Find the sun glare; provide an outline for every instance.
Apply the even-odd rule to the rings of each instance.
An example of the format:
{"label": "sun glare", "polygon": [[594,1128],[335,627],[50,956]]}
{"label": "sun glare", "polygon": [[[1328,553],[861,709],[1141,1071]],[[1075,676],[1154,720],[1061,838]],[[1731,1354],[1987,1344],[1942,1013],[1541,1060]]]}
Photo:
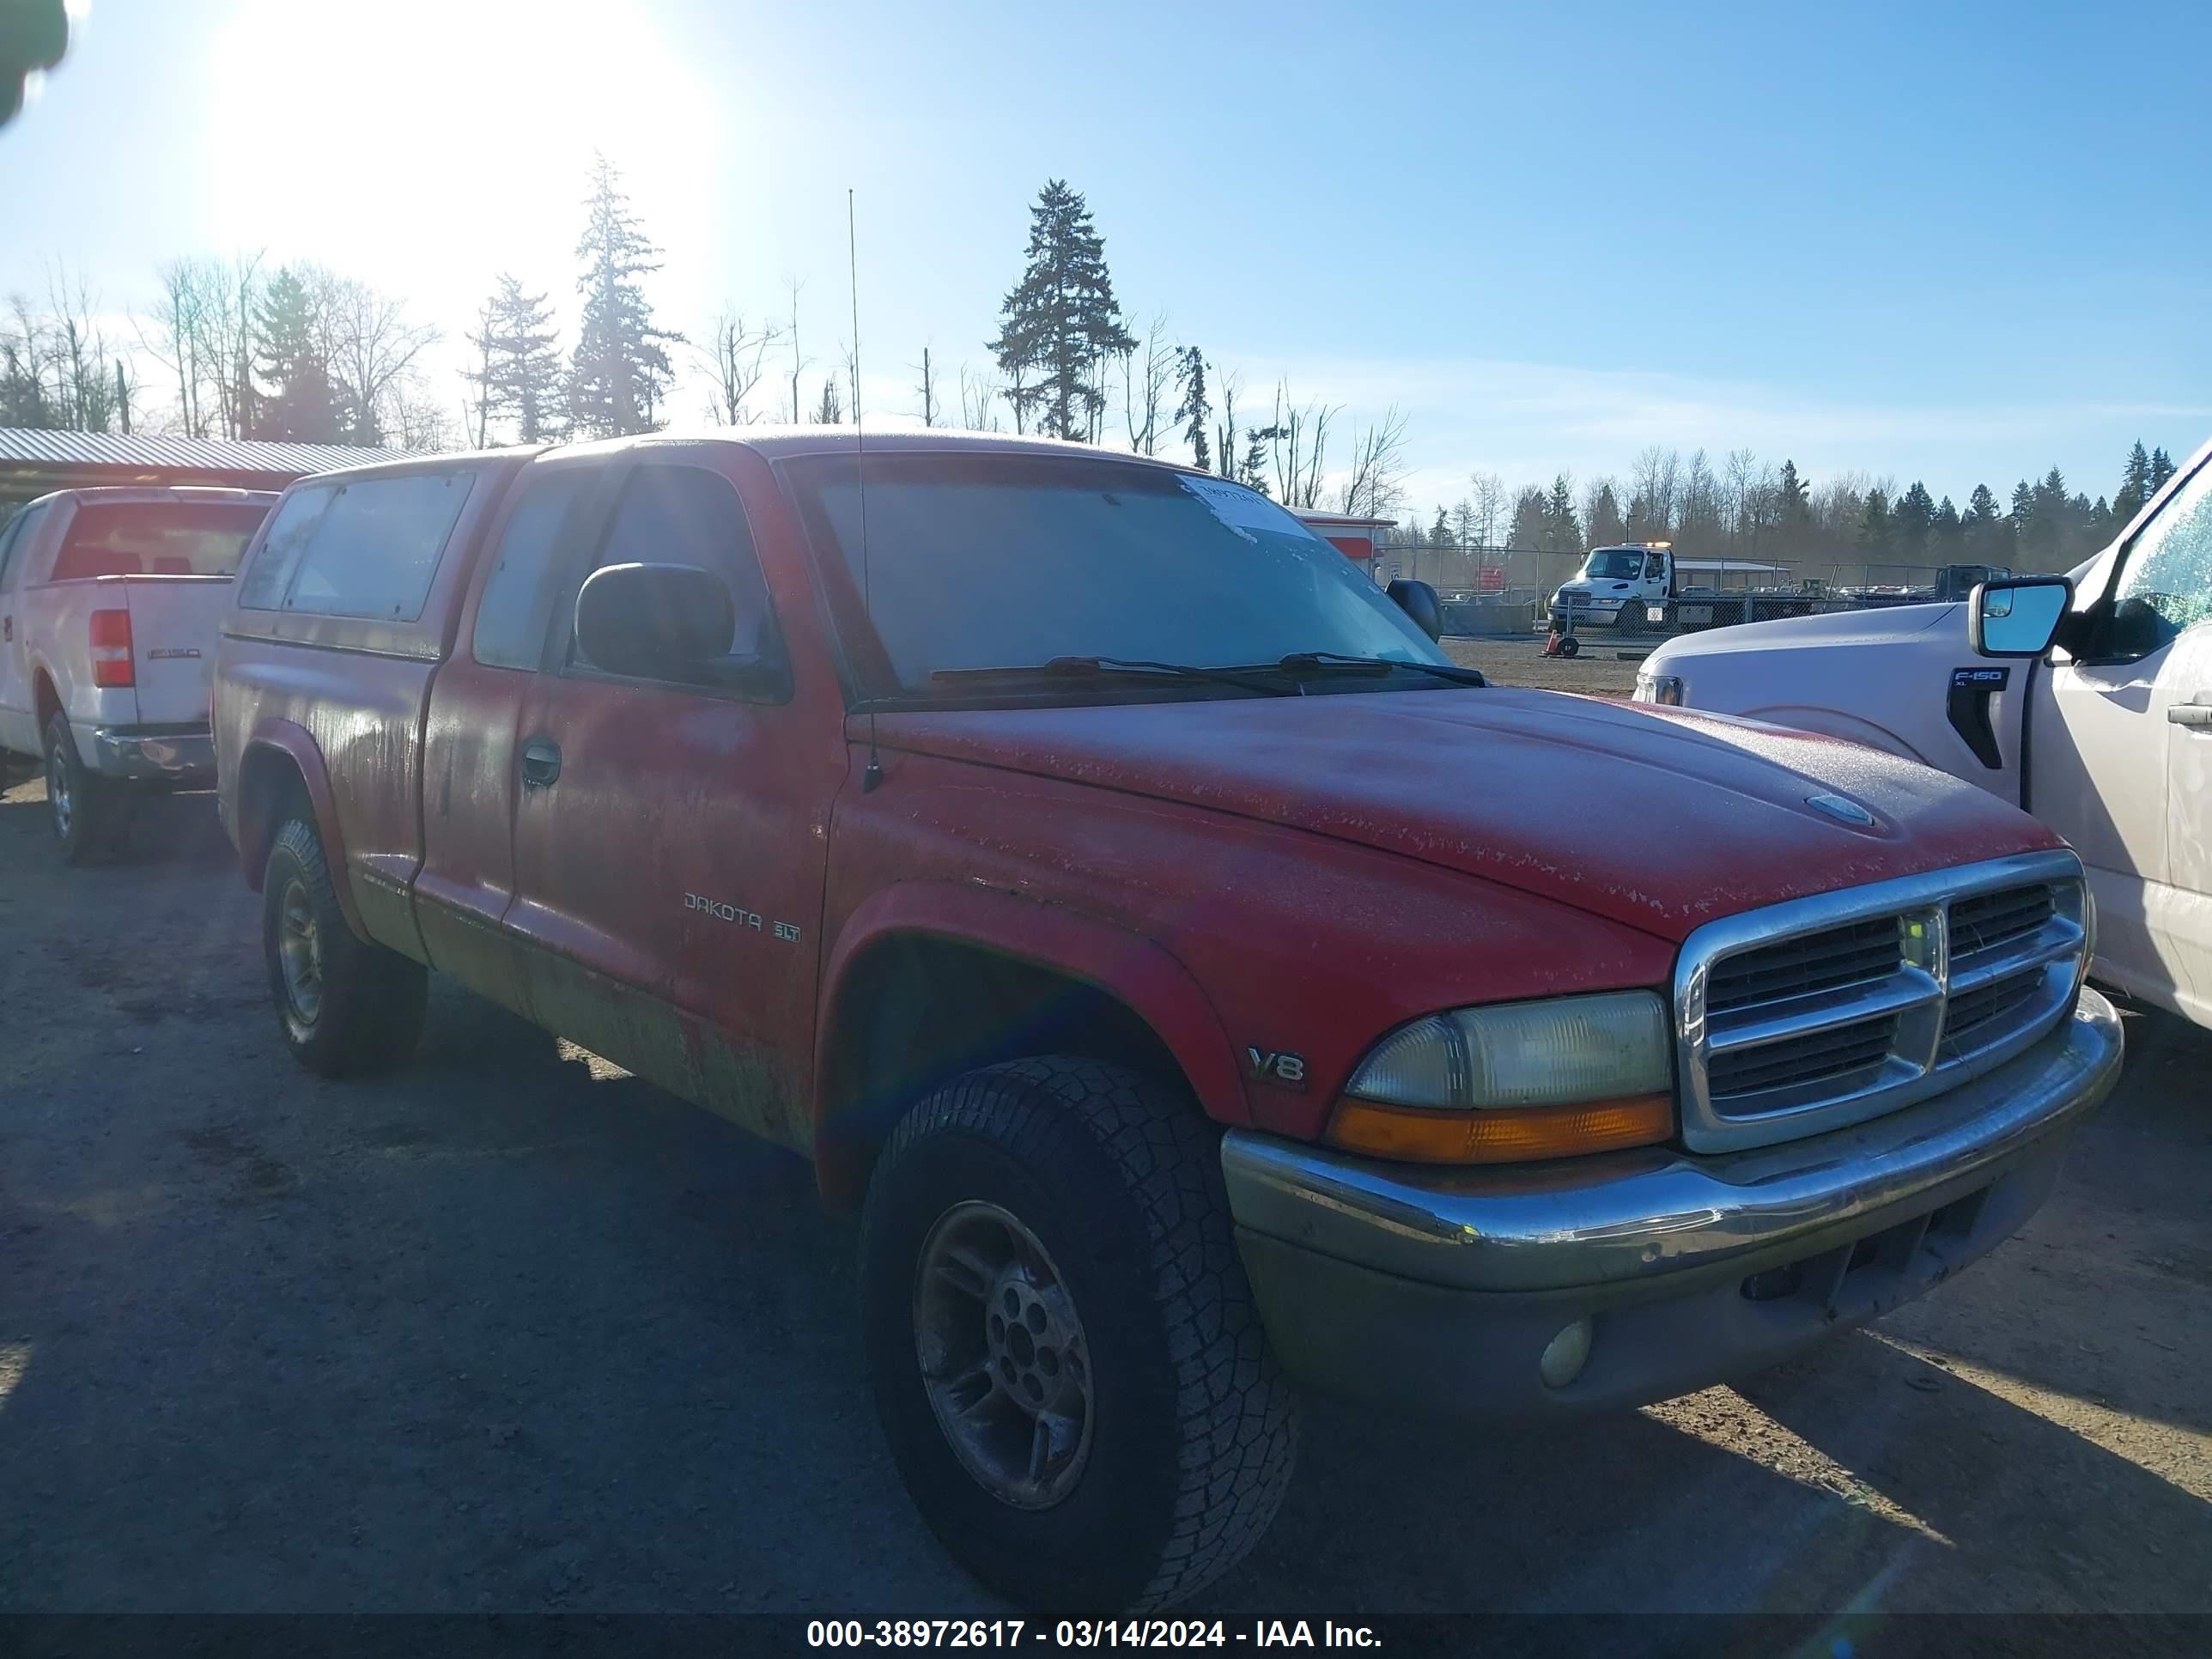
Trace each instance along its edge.
{"label": "sun glare", "polygon": [[623,170],[635,204],[659,232],[696,227],[716,199],[717,122],[695,76],[638,8],[596,0],[388,0],[372,9],[326,0],[242,0],[212,49],[211,222],[220,252],[264,247],[420,289],[444,279],[480,289],[495,268],[540,272],[538,282],[568,268],[592,152],[601,150]]}

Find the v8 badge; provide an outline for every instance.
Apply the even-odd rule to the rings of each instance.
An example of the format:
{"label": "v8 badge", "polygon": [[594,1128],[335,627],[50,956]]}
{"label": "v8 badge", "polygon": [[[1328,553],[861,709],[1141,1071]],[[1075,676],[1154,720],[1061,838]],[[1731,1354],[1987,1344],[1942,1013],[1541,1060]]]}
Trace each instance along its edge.
{"label": "v8 badge", "polygon": [[1264,1050],[1256,1047],[1248,1047],[1246,1053],[1248,1074],[1252,1080],[1303,1091],[1306,1082],[1306,1063],[1304,1056],[1294,1053]]}

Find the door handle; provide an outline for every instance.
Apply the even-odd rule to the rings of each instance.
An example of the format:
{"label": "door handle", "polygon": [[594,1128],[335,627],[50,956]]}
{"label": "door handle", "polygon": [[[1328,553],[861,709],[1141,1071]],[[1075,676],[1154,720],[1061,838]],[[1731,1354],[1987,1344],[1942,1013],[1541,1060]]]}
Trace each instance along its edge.
{"label": "door handle", "polygon": [[0,619],[0,642],[13,642],[13,619],[11,614]]}
{"label": "door handle", "polygon": [[523,748],[521,768],[526,787],[543,787],[550,786],[556,781],[561,773],[561,752],[557,744],[548,739],[536,738],[527,742]]}
{"label": "door handle", "polygon": [[2194,702],[2170,704],[2167,710],[2167,720],[2178,726],[2198,729],[2212,729],[2212,703]]}

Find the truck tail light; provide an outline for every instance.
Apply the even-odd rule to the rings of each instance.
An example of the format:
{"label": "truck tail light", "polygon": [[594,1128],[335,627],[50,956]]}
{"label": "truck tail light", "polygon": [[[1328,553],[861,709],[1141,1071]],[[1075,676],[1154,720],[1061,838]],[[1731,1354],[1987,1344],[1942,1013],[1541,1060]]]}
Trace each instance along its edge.
{"label": "truck tail light", "polygon": [[127,610],[96,610],[88,616],[94,684],[100,688],[129,688],[135,684],[131,618]]}

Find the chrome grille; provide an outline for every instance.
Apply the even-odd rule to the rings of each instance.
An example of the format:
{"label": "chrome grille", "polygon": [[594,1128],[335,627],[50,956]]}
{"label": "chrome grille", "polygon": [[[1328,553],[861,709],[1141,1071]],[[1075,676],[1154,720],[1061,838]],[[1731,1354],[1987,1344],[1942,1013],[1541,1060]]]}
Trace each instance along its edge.
{"label": "chrome grille", "polygon": [[2078,860],[2063,852],[2025,855],[1795,901],[1706,925],[1685,942],[1675,982],[1685,1142],[1696,1151],[1729,1151],[1820,1133],[1909,1105],[2002,1062],[2051,1030],[2071,1009],[2088,943],[2086,902]]}
{"label": "chrome grille", "polygon": [[1707,1012],[1714,1013],[1877,979],[1896,971],[1901,959],[1901,938],[1895,917],[1880,917],[1745,952],[1716,963],[1708,988]]}
{"label": "chrome grille", "polygon": [[1953,950],[1960,952],[1992,948],[2035,932],[2049,920],[2053,911],[2053,900],[2047,886],[2034,886],[1971,896],[1953,902],[1950,915]]}

